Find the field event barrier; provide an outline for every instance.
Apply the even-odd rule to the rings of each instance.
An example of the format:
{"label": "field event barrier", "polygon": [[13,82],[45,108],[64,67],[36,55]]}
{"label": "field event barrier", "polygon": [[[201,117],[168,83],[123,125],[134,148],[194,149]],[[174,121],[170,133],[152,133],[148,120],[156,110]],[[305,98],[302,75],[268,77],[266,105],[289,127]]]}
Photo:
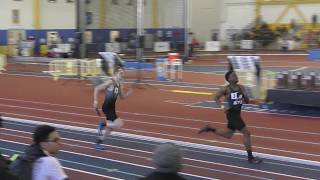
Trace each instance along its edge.
{"label": "field event barrier", "polygon": [[160,58],[156,60],[156,67],[157,75],[156,80],[161,81],[166,81],[167,79],[167,60],[164,58]]}
{"label": "field event barrier", "polygon": [[320,91],[309,91],[301,90],[283,89],[269,89],[266,101],[269,102],[287,104],[299,105],[320,108],[320,101],[318,101],[320,95]]}
{"label": "field event barrier", "polygon": [[50,74],[55,77],[64,76],[75,76],[79,75],[79,69],[78,71],[79,64],[78,66],[79,60],[77,59],[56,59],[58,60],[54,60],[49,63],[49,74]]}
{"label": "field event barrier", "polygon": [[[58,60],[54,60],[49,63],[49,69],[48,73],[55,77],[64,76],[70,76],[91,77],[104,76],[104,73],[102,72],[101,65],[101,59],[96,59],[92,60],[86,59],[56,59]],[[126,61],[125,64],[125,69],[129,71],[132,70],[153,71],[155,70],[154,66],[152,63],[148,63],[135,61]]]}
{"label": "field event barrier", "polygon": [[260,62],[261,60],[259,56],[228,56],[228,60],[237,74],[239,79],[239,83],[244,85],[249,94],[250,98],[259,99],[265,99],[267,94],[267,90],[270,89],[274,88],[276,85],[276,73],[271,71],[264,70],[260,70],[260,74],[258,77],[257,72],[257,65],[260,66]]}
{"label": "field event barrier", "polygon": [[[170,76],[168,77],[172,80],[182,80],[182,73],[183,69],[182,64],[183,66],[182,59],[179,59],[180,55],[179,53],[168,53],[168,58],[166,64],[167,62],[167,68],[169,71]],[[177,77],[176,75],[177,73]]]}
{"label": "field event barrier", "polygon": [[220,41],[207,41],[205,44],[205,51],[214,51],[214,52],[222,50],[221,49],[221,45]]}
{"label": "field event barrier", "polygon": [[79,60],[80,62],[80,76],[83,77],[94,77],[103,75],[103,73],[101,67],[101,59],[96,59],[92,60]]}
{"label": "field event barrier", "polygon": [[271,71],[266,70],[262,70],[261,72],[261,76],[259,78],[256,76],[256,72],[254,71],[246,70],[248,71],[242,70],[236,70],[239,79],[239,83],[245,86],[247,91],[248,91],[250,97],[256,99],[265,99],[267,94],[267,89],[272,89],[276,87],[276,73]]}
{"label": "field event barrier", "polygon": [[155,68],[153,63],[149,63],[145,62],[144,61],[140,62],[136,60],[125,61],[125,70],[128,71],[140,71],[142,76],[142,78],[151,78],[151,72],[155,71]]}
{"label": "field event barrier", "polygon": [[1,71],[5,71],[5,67],[7,63],[6,56],[1,54],[0,55],[0,74],[1,72]]}

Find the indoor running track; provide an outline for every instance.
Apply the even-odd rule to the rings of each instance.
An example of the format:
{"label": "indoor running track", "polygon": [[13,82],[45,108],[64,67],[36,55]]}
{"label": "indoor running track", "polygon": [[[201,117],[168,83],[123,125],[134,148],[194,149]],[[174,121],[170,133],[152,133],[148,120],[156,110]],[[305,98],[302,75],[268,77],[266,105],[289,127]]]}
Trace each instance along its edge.
{"label": "indoor running track", "polygon": [[[113,137],[109,138],[106,144],[107,150],[101,151],[94,149],[94,142],[96,138],[96,129],[82,128],[58,124],[51,124],[57,127],[62,136],[62,149],[59,154],[58,157],[72,179],[87,179],[88,177],[96,179],[136,179],[145,175],[152,170],[152,152],[156,145],[170,140],[155,138],[151,138],[124,133],[113,133]],[[264,159],[264,163],[257,165],[247,163],[246,156],[238,154],[229,149],[217,148],[209,148],[203,145],[174,141],[170,142],[177,144],[182,148],[184,156],[184,167],[183,172],[189,173],[182,173],[185,178],[190,179],[231,179],[236,177],[236,179],[316,179],[320,177],[320,164],[309,165],[290,162],[283,160]],[[4,121],[4,127],[0,129],[1,138],[0,149],[4,154],[9,155],[16,153],[21,153],[31,141],[31,134],[35,126],[42,122],[7,117],[3,117]]]}

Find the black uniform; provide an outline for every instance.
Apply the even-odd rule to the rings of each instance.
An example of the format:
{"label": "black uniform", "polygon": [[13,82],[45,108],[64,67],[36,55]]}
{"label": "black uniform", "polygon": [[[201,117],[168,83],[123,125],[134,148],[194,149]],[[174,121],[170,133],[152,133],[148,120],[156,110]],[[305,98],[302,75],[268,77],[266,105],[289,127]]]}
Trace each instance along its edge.
{"label": "black uniform", "polygon": [[116,113],[116,101],[119,94],[120,84],[113,79],[111,79],[113,83],[113,84],[106,89],[105,96],[105,100],[103,104],[102,109],[104,113],[106,116],[107,120],[112,121],[116,120],[118,117]]}
{"label": "black uniform", "polygon": [[226,114],[228,121],[228,128],[234,131],[237,130],[242,130],[246,125],[242,119],[241,116],[241,108],[243,103],[243,99],[244,95],[239,85],[234,86],[236,87],[231,88],[230,84],[226,87],[227,89],[226,97],[228,104],[229,107]]}

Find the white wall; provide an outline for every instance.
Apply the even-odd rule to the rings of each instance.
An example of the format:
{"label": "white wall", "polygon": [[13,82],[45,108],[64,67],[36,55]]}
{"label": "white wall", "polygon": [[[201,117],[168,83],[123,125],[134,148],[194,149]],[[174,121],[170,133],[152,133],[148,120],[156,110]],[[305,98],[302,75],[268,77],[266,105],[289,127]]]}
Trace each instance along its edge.
{"label": "white wall", "polygon": [[209,41],[211,38],[213,28],[214,29],[219,29],[220,19],[220,13],[221,0],[192,0],[191,5],[191,31],[195,33],[195,37],[201,42]]}
{"label": "white wall", "polygon": [[[9,29],[13,28],[24,29],[29,29],[33,28],[33,18],[32,9],[33,5],[32,4],[32,0],[15,1],[11,0],[1,0],[0,7],[0,29]],[[20,10],[20,21],[17,25],[12,22],[12,9],[16,9]]]}
{"label": "white wall", "polygon": [[[112,0],[106,0],[106,22],[107,28],[136,28],[136,17],[137,19],[136,1],[134,1],[132,6],[127,5],[128,0],[118,0],[118,5],[112,4]],[[171,28],[176,27],[183,28],[183,0],[158,0],[158,28]],[[151,0],[147,0],[144,13],[145,14],[144,21],[144,28],[153,28],[153,13],[152,4]],[[88,11],[93,12],[94,16],[94,20],[92,25],[88,26],[90,28],[99,28],[99,0],[92,0],[88,7]]]}
{"label": "white wall", "polygon": [[225,25],[230,29],[241,29],[245,27],[249,24],[253,22],[255,19],[255,2],[252,0],[225,0],[224,3],[223,7],[223,11],[226,13],[224,21]]}
{"label": "white wall", "polygon": [[107,0],[107,5],[106,10],[107,14],[106,18],[107,24],[107,28],[132,28],[136,27],[136,3],[133,4],[135,5],[127,5],[127,1],[121,0],[119,0],[119,4],[117,5],[113,5],[111,0]]}
{"label": "white wall", "polygon": [[87,10],[88,12],[92,12],[93,16],[93,19],[92,24],[88,25],[87,28],[90,29],[99,29],[100,25],[99,22],[100,22],[99,18],[100,10],[99,12],[100,6],[100,0],[93,0],[89,3],[91,4],[87,4]]}
{"label": "white wall", "polygon": [[[197,38],[202,42],[210,39],[212,29],[220,29],[220,39],[226,40],[227,36],[226,29],[241,29],[245,27],[250,23],[254,21],[255,15],[255,0],[190,0],[191,10],[191,31],[195,32]],[[68,3],[64,0],[59,0],[55,3],[50,3],[46,0],[41,0],[40,10],[41,21],[40,25],[42,29],[75,29],[76,17],[75,3]],[[34,29],[33,24],[33,0],[14,1],[12,0],[1,0],[0,11],[0,29],[19,28],[30,29]],[[128,0],[118,0],[120,5],[112,5],[111,0],[107,0],[106,11],[106,20],[107,28],[136,28],[136,5],[128,6],[127,4]],[[183,0],[158,0],[158,18],[159,28],[183,28]],[[273,6],[262,6],[261,12],[262,14],[262,19],[269,23],[274,22],[286,6],[275,5]],[[87,11],[93,13],[93,23],[87,28],[99,28],[99,11],[100,5],[99,0],[91,0],[91,4],[88,5]],[[320,20],[320,4],[303,4],[298,6],[305,15],[308,21],[311,22],[311,15],[318,14]],[[145,11],[145,28],[152,28],[153,15],[152,10],[152,4],[151,0],[147,0]],[[283,18],[282,23],[288,23],[294,17],[298,23],[300,18],[292,8],[288,15]],[[12,9],[20,9],[20,23],[16,25],[12,23]]]}
{"label": "white wall", "polygon": [[[270,5],[266,6],[262,6],[261,11],[262,20],[263,20],[268,23],[274,23],[280,15],[282,11],[284,11],[286,7],[285,5]],[[312,15],[317,14],[320,19],[320,4],[300,4],[302,5],[297,5],[297,6],[301,12],[302,12],[309,23],[311,23],[311,19]],[[290,23],[291,19],[295,19],[297,23],[302,22],[303,22],[299,15],[296,12],[293,8],[290,8],[288,12],[283,18],[280,22],[281,23]]]}
{"label": "white wall", "polygon": [[303,5],[298,5],[299,9],[303,12],[309,23],[313,22],[311,20],[312,15],[318,15],[318,24],[320,21],[320,4],[301,4]]}
{"label": "white wall", "polygon": [[159,27],[162,28],[182,28],[184,27],[183,22],[183,9],[184,11],[183,4],[183,0],[158,0],[158,9]]}
{"label": "white wall", "polygon": [[144,21],[144,27],[147,28],[153,28],[153,19],[152,15],[153,17],[152,2],[149,0],[147,0],[147,2],[145,6],[145,10],[144,12],[145,16]]}
{"label": "white wall", "polygon": [[[137,12],[136,7],[136,0],[132,6],[127,5],[128,0],[119,0],[119,4],[117,5],[113,5],[111,0],[106,0],[106,5],[105,9],[106,17],[106,27],[109,28],[136,28],[136,14]],[[99,29],[100,27],[99,21],[100,15],[100,0],[92,0],[90,4],[88,4],[87,9],[88,12],[92,12],[93,14],[93,23],[87,27],[90,29]],[[144,27],[147,28],[152,28],[152,4],[151,2],[147,2],[145,8],[145,12],[144,10],[145,16]]]}
{"label": "white wall", "polygon": [[59,0],[55,3],[50,3],[46,0],[41,0],[40,10],[41,24],[40,22],[41,29],[74,29],[76,26],[76,16],[75,3],[68,3],[67,4],[65,0]]}
{"label": "white wall", "polygon": [[[75,28],[75,3],[68,3],[64,0],[59,0],[55,3],[50,3],[46,0],[40,0],[40,25],[41,29],[70,29]],[[1,0],[0,9],[0,29],[8,29],[12,28],[27,29],[34,29],[33,6],[33,0],[24,0],[20,1],[6,0]],[[17,24],[13,24],[12,19],[12,9],[16,9],[20,10],[20,22]]]}
{"label": "white wall", "polygon": [[220,7],[221,7],[221,16],[219,28],[220,28],[219,37],[219,38],[222,42],[222,44],[226,44],[230,37],[230,34],[232,34],[238,30],[242,29],[246,27],[255,20],[255,0],[223,0],[223,2]]}

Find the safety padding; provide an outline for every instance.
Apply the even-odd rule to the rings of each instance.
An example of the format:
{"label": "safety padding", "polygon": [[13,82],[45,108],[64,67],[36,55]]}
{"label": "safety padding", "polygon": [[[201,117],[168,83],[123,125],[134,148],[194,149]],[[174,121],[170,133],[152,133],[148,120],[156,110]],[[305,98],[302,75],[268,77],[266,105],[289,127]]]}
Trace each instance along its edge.
{"label": "safety padding", "polygon": [[5,71],[6,63],[7,65],[7,59],[5,55],[1,54],[0,55],[0,74],[1,72],[1,71]]}
{"label": "safety padding", "polygon": [[80,60],[80,76],[85,77],[94,77],[102,75],[101,64],[101,59],[97,59],[93,60]]}
{"label": "safety padding", "polygon": [[49,72],[52,76],[56,77],[63,76],[77,76],[79,73],[78,68],[78,64],[79,60],[77,59],[70,59],[66,60],[62,59],[56,59],[58,60],[54,60],[49,63]]}

